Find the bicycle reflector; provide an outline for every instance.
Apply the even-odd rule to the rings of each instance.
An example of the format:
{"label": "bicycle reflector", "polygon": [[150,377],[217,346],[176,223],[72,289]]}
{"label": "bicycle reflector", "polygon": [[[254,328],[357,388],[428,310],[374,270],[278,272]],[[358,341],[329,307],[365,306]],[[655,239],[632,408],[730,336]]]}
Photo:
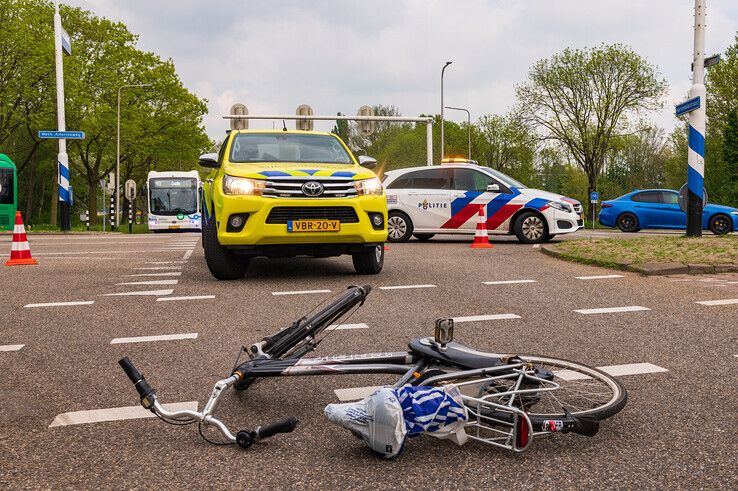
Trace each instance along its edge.
{"label": "bicycle reflector", "polygon": [[522,450],[527,447],[529,442],[530,436],[529,428],[527,418],[521,416],[517,416],[516,431],[516,445],[517,449]]}

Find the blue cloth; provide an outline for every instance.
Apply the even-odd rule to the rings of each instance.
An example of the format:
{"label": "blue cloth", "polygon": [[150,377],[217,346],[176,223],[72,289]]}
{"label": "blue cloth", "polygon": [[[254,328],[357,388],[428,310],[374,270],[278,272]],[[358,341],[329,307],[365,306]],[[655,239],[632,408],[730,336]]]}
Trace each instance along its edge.
{"label": "blue cloth", "polygon": [[422,386],[414,387],[409,386],[396,389],[397,396],[403,411],[403,416],[408,434],[439,431],[456,422],[466,420],[466,412],[462,404],[442,389],[433,387]]}

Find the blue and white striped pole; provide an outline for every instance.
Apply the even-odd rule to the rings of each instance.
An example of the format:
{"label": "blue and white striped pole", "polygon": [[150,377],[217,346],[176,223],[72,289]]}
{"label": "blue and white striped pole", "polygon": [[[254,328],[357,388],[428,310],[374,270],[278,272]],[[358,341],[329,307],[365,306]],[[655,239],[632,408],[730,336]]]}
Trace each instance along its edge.
{"label": "blue and white striped pole", "polygon": [[[71,206],[70,183],[70,176],[66,143],[66,139],[59,139],[59,150],[57,159],[58,175],[58,196],[60,208],[61,230],[66,231],[71,230],[71,215],[70,210]],[[65,108],[63,70],[62,39],[62,29],[61,18],[59,12],[58,2],[55,2],[54,25],[55,58],[56,72],[57,112],[58,131],[65,131]]]}
{"label": "blue and white striped pole", "polygon": [[706,91],[704,83],[705,37],[705,25],[706,13],[705,0],[695,0],[694,50],[693,57],[693,83],[688,94],[690,98],[699,97],[699,107],[689,113],[688,158],[688,173],[687,230],[686,235],[690,237],[698,237],[702,235],[702,217],[704,193],[704,169],[706,114]]}

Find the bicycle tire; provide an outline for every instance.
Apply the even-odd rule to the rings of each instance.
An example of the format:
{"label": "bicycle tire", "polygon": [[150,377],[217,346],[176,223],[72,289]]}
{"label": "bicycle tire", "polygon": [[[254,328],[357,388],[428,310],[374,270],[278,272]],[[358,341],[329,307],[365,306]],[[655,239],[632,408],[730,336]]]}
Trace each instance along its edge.
{"label": "bicycle tire", "polygon": [[[603,420],[616,414],[622,410],[627,402],[627,391],[621,382],[612,376],[598,369],[573,361],[535,355],[521,355],[501,354],[500,358],[516,357],[537,367],[542,367],[554,372],[554,381],[561,387],[549,393],[543,391],[539,393],[542,398],[546,398],[555,410],[546,412],[541,412],[547,402],[538,401],[533,404],[539,408],[525,407],[525,411],[532,420],[554,419],[565,418],[565,407],[572,416],[587,416],[599,420]],[[576,386],[586,386],[587,381],[594,381],[610,389],[602,403],[598,402],[595,407],[585,408],[574,403],[568,404],[566,400],[567,394],[584,393],[577,390]],[[596,394],[587,391],[586,397],[579,395],[580,399],[587,399],[588,404],[594,402],[589,398]],[[555,403],[561,404],[560,410],[555,409]],[[526,406],[521,396],[520,406]],[[588,385],[592,389],[592,382]]]}

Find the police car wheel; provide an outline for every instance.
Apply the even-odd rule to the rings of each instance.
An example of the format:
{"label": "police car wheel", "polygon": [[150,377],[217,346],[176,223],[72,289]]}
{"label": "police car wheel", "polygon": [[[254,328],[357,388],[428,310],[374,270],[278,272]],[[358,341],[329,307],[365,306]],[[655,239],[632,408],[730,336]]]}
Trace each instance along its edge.
{"label": "police car wheel", "polygon": [[382,270],[384,258],[384,245],[382,244],[368,248],[360,252],[353,253],[352,256],[353,264],[357,273],[362,275],[369,274],[377,274]]}
{"label": "police car wheel", "polygon": [[514,232],[520,242],[528,244],[545,242],[549,236],[547,223],[544,218],[537,214],[532,212],[527,212],[520,215],[517,219],[514,226]]}
{"label": "police car wheel", "polygon": [[248,259],[241,259],[220,244],[217,237],[217,229],[215,217],[212,217],[203,227],[203,242],[204,254],[207,266],[213,276],[219,280],[233,280],[242,278],[245,274],[248,267]]}
{"label": "police car wheel", "polygon": [[409,216],[402,212],[396,211],[391,211],[389,214],[387,223],[388,231],[388,241],[393,242],[405,242],[409,240],[412,235],[414,228]]}

